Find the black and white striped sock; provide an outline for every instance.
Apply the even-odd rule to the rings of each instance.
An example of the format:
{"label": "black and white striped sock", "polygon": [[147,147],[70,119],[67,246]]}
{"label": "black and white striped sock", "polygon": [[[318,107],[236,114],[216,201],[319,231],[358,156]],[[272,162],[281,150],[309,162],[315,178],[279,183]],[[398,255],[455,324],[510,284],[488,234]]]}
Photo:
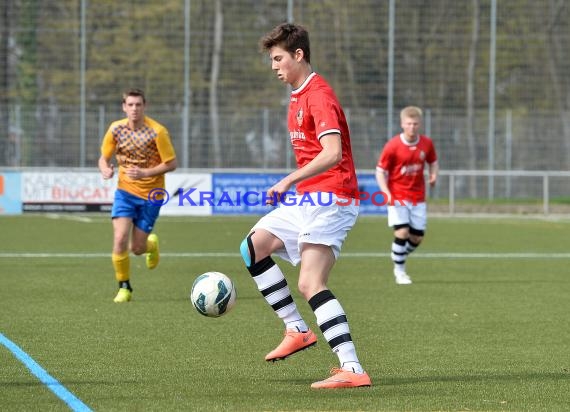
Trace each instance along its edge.
{"label": "black and white striped sock", "polygon": [[357,357],[355,347],[350,332],[347,318],[342,307],[330,290],[323,290],[315,295],[309,300],[309,304],[314,312],[319,326],[332,351],[337,354],[340,364],[343,369],[350,370],[357,373],[362,373],[363,370]]}
{"label": "black and white striped sock", "polygon": [[286,280],[281,270],[276,264],[270,256],[269,256],[247,268],[248,269],[259,290],[267,302],[273,309],[279,318],[283,320],[287,329],[296,329],[301,332],[306,332],[308,328],[297,308],[292,296]]}

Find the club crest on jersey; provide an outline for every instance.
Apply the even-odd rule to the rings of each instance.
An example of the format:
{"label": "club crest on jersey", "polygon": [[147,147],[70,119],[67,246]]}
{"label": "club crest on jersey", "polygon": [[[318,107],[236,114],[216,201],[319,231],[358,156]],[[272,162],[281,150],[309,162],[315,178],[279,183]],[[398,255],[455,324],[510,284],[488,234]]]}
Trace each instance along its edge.
{"label": "club crest on jersey", "polygon": [[422,150],[420,153],[420,158],[423,162],[425,159],[426,155],[424,151]]}
{"label": "club crest on jersey", "polygon": [[299,110],[296,115],[296,119],[298,126],[301,126],[303,122],[303,115],[304,117],[303,109],[299,109]]}

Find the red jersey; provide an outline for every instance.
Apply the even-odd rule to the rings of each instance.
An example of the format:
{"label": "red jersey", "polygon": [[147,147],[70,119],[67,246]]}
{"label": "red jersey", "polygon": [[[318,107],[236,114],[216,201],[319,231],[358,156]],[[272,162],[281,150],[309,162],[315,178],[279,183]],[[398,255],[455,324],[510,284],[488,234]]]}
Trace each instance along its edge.
{"label": "red jersey", "polygon": [[288,129],[298,168],[302,168],[319,154],[323,149],[319,141],[320,138],[328,134],[335,133],[340,134],[342,149],[342,160],[330,169],[318,175],[299,182],[296,186],[297,193],[314,192],[331,192],[343,197],[357,198],[358,188],[357,179],[353,160],[348,125],[343,111],[333,90],[319,74],[312,73],[301,86],[291,93],[288,118]]}
{"label": "red jersey", "polygon": [[393,197],[396,201],[405,200],[421,202],[425,201],[425,188],[424,169],[425,163],[432,164],[437,161],[437,155],[432,141],[428,136],[420,135],[416,141],[410,143],[401,135],[397,135],[387,142],[378,160],[377,169],[380,169],[388,173],[387,181],[388,187]]}

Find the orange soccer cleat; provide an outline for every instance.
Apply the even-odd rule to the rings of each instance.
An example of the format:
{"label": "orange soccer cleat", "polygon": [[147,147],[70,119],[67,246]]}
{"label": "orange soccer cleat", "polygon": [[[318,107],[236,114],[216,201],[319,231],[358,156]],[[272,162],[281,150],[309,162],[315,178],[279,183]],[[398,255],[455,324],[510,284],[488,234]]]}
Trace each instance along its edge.
{"label": "orange soccer cleat", "polygon": [[340,388],[363,387],[371,386],[371,381],[369,376],[366,372],[360,373],[356,373],[351,371],[347,371],[339,368],[334,368],[330,371],[332,376],[324,380],[316,382],[311,385],[311,388],[318,389],[333,389]]}
{"label": "orange soccer cleat", "polygon": [[317,343],[317,336],[310,330],[303,332],[287,329],[285,332],[285,336],[282,342],[272,351],[266,355],[265,360],[273,362],[284,359],[295,353],[313,346]]}

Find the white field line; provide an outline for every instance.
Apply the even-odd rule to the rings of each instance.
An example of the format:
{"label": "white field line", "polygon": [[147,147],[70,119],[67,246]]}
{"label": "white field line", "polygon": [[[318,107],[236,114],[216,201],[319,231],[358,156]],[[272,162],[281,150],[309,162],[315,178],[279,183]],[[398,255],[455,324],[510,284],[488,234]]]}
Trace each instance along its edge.
{"label": "white field line", "polygon": [[[456,213],[452,214],[435,212],[430,214],[430,218],[444,220],[471,220],[475,221],[486,220],[499,220],[527,221],[531,220],[566,223],[570,222],[570,217],[566,214],[527,214],[523,215],[514,213],[510,214],[506,213],[502,214],[484,213]],[[110,213],[100,212],[102,213],[78,214],[69,214],[45,213],[38,215],[53,220],[59,219],[89,223],[111,222]],[[257,216],[251,215],[238,216],[230,215],[220,215],[198,216],[188,215],[190,216],[161,216],[161,221],[168,223],[203,223],[208,219],[222,220],[228,218],[242,217],[246,218],[250,217],[259,219],[261,215]],[[378,221],[386,221],[387,215],[360,215],[359,220]]]}
{"label": "white field line", "polygon": [[44,216],[48,219],[55,220],[67,220],[80,222],[87,223],[93,223],[93,219],[89,217],[83,215],[65,214],[53,214],[49,213]]}
{"label": "white field line", "polygon": [[[440,253],[416,252],[413,256],[414,259],[514,259],[518,258],[523,259],[570,259],[570,253],[514,252],[516,253],[474,253],[452,252],[448,253],[444,252]],[[69,253],[47,252],[40,253],[30,252],[0,252],[0,259],[19,258],[77,258],[81,259],[88,258],[108,258],[111,253]],[[172,252],[170,253],[161,253],[161,257],[192,258],[240,258],[240,253],[220,252]],[[390,253],[370,252],[346,252],[341,254],[341,258],[380,258],[389,257]]]}

